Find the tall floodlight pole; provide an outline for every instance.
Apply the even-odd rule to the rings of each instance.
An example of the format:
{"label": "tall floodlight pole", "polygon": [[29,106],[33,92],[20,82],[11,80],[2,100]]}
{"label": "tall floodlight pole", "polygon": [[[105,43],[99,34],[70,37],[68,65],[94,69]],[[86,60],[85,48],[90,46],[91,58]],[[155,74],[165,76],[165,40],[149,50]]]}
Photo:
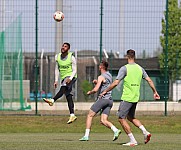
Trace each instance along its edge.
{"label": "tall floodlight pole", "polygon": [[101,0],[101,3],[100,10],[101,8],[100,13],[100,63],[102,60],[102,32],[103,28],[102,30],[103,22],[103,0]]}
{"label": "tall floodlight pole", "polygon": [[[55,43],[56,41],[55,46],[55,52],[57,55],[60,51],[60,45],[63,44],[63,22],[59,23],[54,22],[56,23],[55,26],[56,26],[55,29],[56,29],[55,34],[56,34],[55,37]],[[56,0],[56,10],[54,11],[62,11],[63,13],[63,0]]]}
{"label": "tall floodlight pole", "polygon": [[[56,21],[55,23],[55,54],[61,53],[60,52],[60,47],[62,43],[63,45],[63,22],[57,23]],[[63,13],[63,0],[56,0],[56,6],[55,10],[56,9],[55,11],[62,11]],[[55,93],[57,93],[60,85],[59,83],[58,86],[55,90]]]}
{"label": "tall floodlight pole", "polygon": [[124,54],[125,48],[125,29],[124,14],[124,0],[120,0],[119,3],[120,1],[120,19],[119,17],[120,22],[119,26],[120,36],[120,52]]}

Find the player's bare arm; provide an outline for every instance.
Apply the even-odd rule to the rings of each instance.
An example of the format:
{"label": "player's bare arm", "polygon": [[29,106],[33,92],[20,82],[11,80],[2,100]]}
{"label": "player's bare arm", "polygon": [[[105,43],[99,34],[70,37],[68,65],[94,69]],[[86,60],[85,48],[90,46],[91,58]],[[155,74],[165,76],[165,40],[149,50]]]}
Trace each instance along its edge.
{"label": "player's bare arm", "polygon": [[54,88],[56,89],[58,84],[59,72],[60,74],[58,67],[57,58],[57,54],[55,57],[56,62],[55,69],[55,77]]}
{"label": "player's bare arm", "polygon": [[146,77],[145,79],[148,83],[152,90],[154,94],[154,99],[160,99],[160,98],[159,94],[158,94],[153,82],[150,77]]}
{"label": "player's bare arm", "polygon": [[92,82],[95,84],[97,84],[98,81],[96,80],[98,79],[94,79]]}
{"label": "player's bare arm", "polygon": [[120,82],[121,81],[116,79],[108,88],[101,93],[100,92],[100,97],[101,97],[106,94],[106,93],[110,91],[117,86]]}
{"label": "player's bare arm", "polygon": [[66,79],[66,84],[69,84],[72,80],[72,78],[76,75],[77,71],[77,63],[75,58],[72,54],[71,60],[72,62],[72,73],[70,77]]}
{"label": "player's bare arm", "polygon": [[58,82],[59,81],[55,81],[54,84],[54,88],[57,88]]}
{"label": "player's bare arm", "polygon": [[87,92],[88,95],[96,93],[99,89],[101,85],[101,83],[105,80],[103,76],[99,76],[97,82],[97,83],[94,88],[90,91]]}

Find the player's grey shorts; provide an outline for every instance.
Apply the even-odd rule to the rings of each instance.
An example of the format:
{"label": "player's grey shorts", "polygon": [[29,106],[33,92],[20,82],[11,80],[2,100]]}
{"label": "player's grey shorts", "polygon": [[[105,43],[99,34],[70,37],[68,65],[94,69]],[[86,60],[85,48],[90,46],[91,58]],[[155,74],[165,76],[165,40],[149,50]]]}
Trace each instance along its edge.
{"label": "player's grey shorts", "polygon": [[96,102],[92,105],[90,109],[96,113],[97,113],[101,110],[102,110],[102,114],[104,114],[109,115],[110,113],[110,111],[113,105],[113,101],[112,98],[108,99],[106,99],[98,98]]}
{"label": "player's grey shorts", "polygon": [[61,86],[66,86],[67,88],[65,95],[68,96],[66,95],[70,95],[68,94],[75,95],[73,93],[75,92],[72,92],[73,86],[75,83],[77,79],[78,78],[73,77],[70,83],[69,83],[67,86],[65,82],[68,77],[69,79],[69,76],[65,78],[61,81]]}
{"label": "player's grey shorts", "polygon": [[128,116],[131,118],[135,118],[135,113],[137,102],[135,103],[133,103],[125,101],[121,101],[119,107],[118,114],[119,118],[124,119]]}

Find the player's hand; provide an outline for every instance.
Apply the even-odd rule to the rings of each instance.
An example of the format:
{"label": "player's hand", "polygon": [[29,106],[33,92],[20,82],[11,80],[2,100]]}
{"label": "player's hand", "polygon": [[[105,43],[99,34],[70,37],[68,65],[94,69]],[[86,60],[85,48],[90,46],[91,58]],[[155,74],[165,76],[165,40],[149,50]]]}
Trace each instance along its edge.
{"label": "player's hand", "polygon": [[100,93],[99,97],[101,98],[108,92],[104,91],[101,93]]}
{"label": "player's hand", "polygon": [[88,90],[87,95],[90,95],[91,93],[91,91],[89,91]]}
{"label": "player's hand", "polygon": [[92,81],[94,84],[97,84],[98,81],[95,79]]}
{"label": "player's hand", "polygon": [[66,79],[66,84],[69,84],[71,81],[71,79],[69,78]]}
{"label": "player's hand", "polygon": [[54,87],[56,90],[58,83],[56,80],[54,83]]}
{"label": "player's hand", "polygon": [[159,94],[156,92],[154,94],[154,98],[155,100],[159,100],[160,98]]}

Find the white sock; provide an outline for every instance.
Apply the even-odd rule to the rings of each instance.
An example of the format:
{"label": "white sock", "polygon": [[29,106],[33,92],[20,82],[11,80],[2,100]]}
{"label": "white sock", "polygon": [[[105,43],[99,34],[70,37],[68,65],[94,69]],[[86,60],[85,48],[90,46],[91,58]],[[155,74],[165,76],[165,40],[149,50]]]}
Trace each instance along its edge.
{"label": "white sock", "polygon": [[83,136],[88,137],[89,137],[90,129],[86,129],[85,131],[85,135]]}
{"label": "white sock", "polygon": [[70,117],[74,116],[76,115],[72,113],[71,112]]}
{"label": "white sock", "polygon": [[115,132],[119,130],[113,125],[112,124],[111,129],[114,133]]}
{"label": "white sock", "polygon": [[54,103],[54,99],[51,99],[52,103]]}
{"label": "white sock", "polygon": [[144,126],[142,124],[139,128],[142,130],[143,134],[147,134],[148,133]]}
{"label": "white sock", "polygon": [[132,133],[128,134],[128,136],[130,139],[130,143],[137,143],[137,142]]}

